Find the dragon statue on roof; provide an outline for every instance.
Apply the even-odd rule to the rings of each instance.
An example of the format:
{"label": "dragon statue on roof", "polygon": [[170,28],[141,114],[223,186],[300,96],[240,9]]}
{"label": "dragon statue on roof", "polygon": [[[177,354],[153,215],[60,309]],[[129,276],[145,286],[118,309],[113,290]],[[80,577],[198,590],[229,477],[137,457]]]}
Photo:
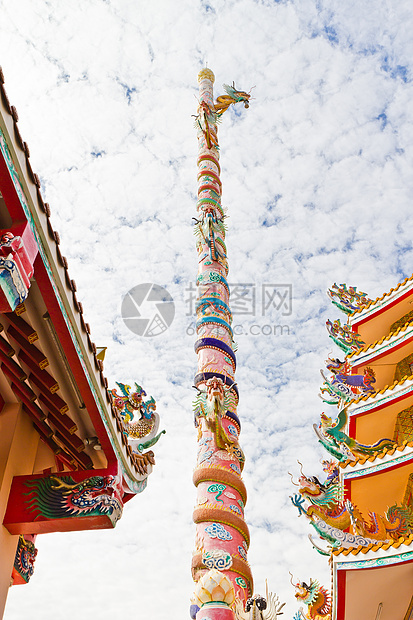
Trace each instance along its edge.
{"label": "dragon statue on roof", "polygon": [[331,620],[331,601],[330,596],[325,588],[320,585],[318,581],[311,578],[309,586],[304,582],[293,583],[291,578],[291,583],[296,589],[295,597],[300,601],[308,605],[307,614],[302,607],[294,617],[294,620]]}
{"label": "dragon statue on roof", "polygon": [[388,438],[384,438],[371,445],[363,444],[352,438],[344,431],[347,424],[348,416],[348,407],[344,407],[339,413],[336,421],[324,413],[320,415],[321,420],[319,425],[314,424],[313,427],[319,441],[329,453],[340,461],[350,460],[354,461],[357,457],[370,456],[381,451],[386,448],[390,448],[396,445],[396,442]]}
{"label": "dragon statue on roof", "polygon": [[334,283],[331,289],[328,289],[327,293],[333,304],[337,306],[341,310],[347,314],[351,314],[355,311],[360,309],[371,301],[364,292],[358,291],[356,287],[349,286],[348,289],[345,283],[338,285]]}
{"label": "dragon statue on roof", "polygon": [[[145,401],[142,399],[147,395],[144,389],[135,382],[135,390],[132,390],[131,386],[116,382],[122,393],[118,394],[116,389],[110,390],[113,400],[113,404],[122,418],[124,431],[133,450],[140,453],[145,449],[154,445],[165,432],[164,430],[158,433],[160,419],[159,415],[156,411],[156,402],[152,397]],[[136,414],[139,414],[139,418],[135,420]]]}
{"label": "dragon statue on roof", "polygon": [[328,379],[322,370],[320,372],[324,380],[324,384],[320,391],[320,396],[322,400],[328,404],[338,404],[340,400],[348,401],[352,400],[361,394],[370,394],[374,393],[374,389],[371,384],[376,382],[375,372],[371,367],[366,367],[363,375],[350,374],[347,362],[329,357],[326,361],[326,369],[332,373],[332,378]]}
{"label": "dragon statue on roof", "polygon": [[405,505],[392,505],[383,516],[371,511],[369,511],[369,521],[364,518],[360,510],[348,500],[342,500],[343,490],[334,472],[323,484],[315,476],[307,477],[302,472],[298,482],[298,493],[291,497],[292,504],[297,507],[300,516],[305,514],[321,538],[325,539],[335,547],[366,546],[377,541],[396,540],[401,536],[410,535],[413,531],[413,509]]}
{"label": "dragon statue on roof", "polygon": [[350,326],[346,324],[341,325],[341,323],[339,319],[333,321],[329,320],[326,321],[326,325],[329,335],[336,344],[347,354],[351,352],[357,352],[365,346],[365,342],[361,338],[359,334],[351,330]]}

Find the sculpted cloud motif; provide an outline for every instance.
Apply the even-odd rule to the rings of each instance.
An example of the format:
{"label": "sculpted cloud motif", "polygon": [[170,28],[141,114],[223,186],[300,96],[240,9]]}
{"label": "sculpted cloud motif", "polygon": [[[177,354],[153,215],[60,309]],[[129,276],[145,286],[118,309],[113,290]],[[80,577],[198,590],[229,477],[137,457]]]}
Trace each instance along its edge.
{"label": "sculpted cloud motif", "polygon": [[224,527],[224,526],[218,523],[214,523],[204,528],[206,532],[210,538],[217,538],[221,540],[232,540],[232,536]]}

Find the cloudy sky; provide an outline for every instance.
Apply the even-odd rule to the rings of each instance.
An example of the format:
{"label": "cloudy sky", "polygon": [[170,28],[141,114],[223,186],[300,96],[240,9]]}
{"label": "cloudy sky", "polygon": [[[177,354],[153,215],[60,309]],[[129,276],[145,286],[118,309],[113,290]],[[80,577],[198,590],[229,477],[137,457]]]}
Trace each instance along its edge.
{"label": "cloudy sky", "polygon": [[[197,72],[207,63],[216,75],[215,94],[222,94],[222,84],[234,82],[243,91],[254,87],[250,110],[234,109],[225,114],[220,129],[223,202],[228,208],[229,283],[250,285],[249,314],[235,314],[239,343],[237,379],[240,391],[241,442],[247,458],[244,476],[249,492],[246,517],[253,537],[249,554],[258,593],[264,590],[264,578],[286,603],[286,620],[297,610],[288,570],[299,580],[318,579],[328,587],[330,578],[326,560],[313,551],[307,537],[310,527],[290,503],[292,488],[287,471],[298,473],[298,458],[308,475],[322,475],[319,460],[324,454],[310,428],[322,411],[319,370],[329,352],[339,353],[325,331],[325,319],[340,317],[324,292],[335,281],[355,285],[374,298],[412,273],[413,108],[412,101],[413,15],[408,0],[374,0],[370,2],[311,0],[150,0],[3,0],[0,4],[0,59],[10,100],[18,109],[20,133],[30,146],[32,166],[41,178],[44,198],[51,204],[52,216],[97,345],[108,347],[104,368],[110,383],[138,381],[156,399],[166,433],[156,447],[157,464],[146,491],[129,503],[115,531],[39,536],[35,573],[29,585],[11,588],[5,618],[40,620],[143,618],[177,620],[188,618],[189,599],[193,589],[190,570],[194,533],[191,516],[196,494],[191,481],[197,444],[192,423],[193,376],[196,366],[190,296],[198,265],[190,219],[195,215],[197,142],[191,115],[196,112]],[[175,300],[176,316],[169,330],[154,338],[143,338],[128,331],[119,314],[123,297],[130,288],[147,281],[166,287]],[[286,290],[292,286],[292,309],[262,303],[262,291]]]}

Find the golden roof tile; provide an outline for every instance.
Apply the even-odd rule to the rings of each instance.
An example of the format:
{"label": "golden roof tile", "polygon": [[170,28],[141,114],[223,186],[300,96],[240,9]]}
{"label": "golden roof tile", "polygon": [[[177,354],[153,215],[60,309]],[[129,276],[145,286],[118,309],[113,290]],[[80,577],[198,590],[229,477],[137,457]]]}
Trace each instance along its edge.
{"label": "golden roof tile", "polygon": [[402,544],[409,547],[413,542],[413,533],[408,536],[404,537],[403,536],[396,540],[392,541],[378,541],[375,543],[370,543],[369,545],[365,546],[352,547],[348,548],[340,547],[336,549],[332,549],[332,555],[336,556],[341,555],[347,556],[351,553],[353,555],[358,555],[361,551],[361,553],[365,554],[369,551],[377,552],[379,549],[386,550],[392,547],[397,550]]}
{"label": "golden roof tile", "polygon": [[413,327],[413,320],[399,327],[393,332],[391,332],[387,335],[382,337],[378,340],[374,341],[373,343],[367,344],[362,348],[356,351],[351,351],[347,356],[348,359],[360,354],[361,353],[366,352],[370,349],[372,349],[395,336],[397,336],[400,332],[404,331],[409,327]]}
{"label": "golden roof tile", "polygon": [[348,316],[353,317],[365,310],[370,308],[390,295],[398,290],[408,282],[413,282],[413,273],[411,276],[406,278],[401,282],[394,288],[391,288],[389,292],[385,293],[374,300],[371,300],[359,308],[354,311]]}
{"label": "golden roof tile", "polygon": [[400,452],[404,450],[407,447],[413,447],[413,441],[403,441],[403,443],[399,445],[392,447],[386,447],[379,452],[374,452],[373,455],[358,456],[354,461],[349,459],[338,463],[341,468],[345,468],[349,466],[353,467],[358,464],[363,465],[368,461],[373,462],[377,459],[381,459],[388,455],[393,455],[396,450]]}

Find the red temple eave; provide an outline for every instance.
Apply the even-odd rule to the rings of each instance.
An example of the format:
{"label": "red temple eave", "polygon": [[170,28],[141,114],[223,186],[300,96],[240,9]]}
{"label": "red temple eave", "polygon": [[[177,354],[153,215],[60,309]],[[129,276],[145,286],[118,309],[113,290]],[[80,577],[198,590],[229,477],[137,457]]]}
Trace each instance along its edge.
{"label": "red temple eave", "polygon": [[[108,467],[118,461],[123,473],[125,490],[128,500],[131,493],[140,492],[144,488],[147,476],[151,470],[150,465],[146,475],[141,473],[138,461],[127,441],[119,415],[114,408],[106,379],[103,374],[103,365],[97,358],[95,345],[90,338],[90,329],[84,318],[82,305],[76,298],[76,285],[69,275],[67,261],[60,251],[60,237],[51,224],[49,206],[42,200],[39,177],[31,169],[29,149],[19,134],[17,112],[9,103],[0,78],[0,231],[17,231],[20,236],[26,235],[26,244],[30,245],[33,261],[34,273],[24,311],[25,320],[39,333],[39,342],[50,364],[46,371],[33,372],[26,367],[31,361],[22,348],[17,355],[24,372],[29,375],[23,388],[8,367],[11,363],[5,358],[6,366],[2,365],[15,396],[19,401],[30,383],[39,398],[49,406],[51,398],[61,398],[52,394],[37,376],[42,373],[46,378],[50,368],[51,379],[56,378],[72,399],[76,401],[75,390],[84,405],[80,411],[78,406],[72,406],[75,423],[83,429],[83,435],[94,434],[101,448],[101,453],[90,452],[96,467],[106,462]],[[50,339],[56,339],[60,353],[50,353]],[[76,455],[77,438],[73,443],[68,436],[67,447]],[[10,330],[7,326],[12,315],[2,314],[7,336]],[[53,335],[47,334],[43,324],[48,314],[48,327],[53,330]],[[78,466],[82,466],[82,459],[77,456]],[[42,437],[40,422],[36,427]],[[25,411],[30,407],[30,402],[26,402]],[[88,468],[85,459],[83,469]]]}
{"label": "red temple eave", "polygon": [[[80,355],[76,350],[72,336],[69,331],[69,326],[78,328],[75,336],[78,342],[84,340],[82,348],[86,349],[87,337],[80,338],[80,320],[75,314],[74,309],[65,290],[58,291],[59,286],[65,278],[64,268],[59,270],[51,254],[50,247],[43,228],[44,224],[49,228],[47,214],[43,217],[33,209],[38,217],[37,225],[35,230],[43,251],[37,255],[35,263],[35,277],[57,333],[64,349],[79,388],[81,392],[99,438],[102,447],[109,462],[117,460],[102,420],[96,398],[92,393],[90,384],[93,380],[95,372],[91,369],[82,368]],[[10,229],[27,219],[4,157],[0,157],[0,185],[3,198],[11,219]],[[49,263],[48,267],[61,272],[54,274],[54,286],[53,286],[45,264],[45,256]],[[90,355],[84,350],[82,357],[86,366],[89,361]],[[25,196],[34,192],[32,187],[28,184],[24,189]],[[102,390],[95,384],[96,393],[102,398]],[[55,235],[53,234],[52,248],[55,244]],[[66,317],[63,316],[63,303]],[[41,219],[47,220],[41,223]],[[17,161],[14,156],[13,162]]]}

